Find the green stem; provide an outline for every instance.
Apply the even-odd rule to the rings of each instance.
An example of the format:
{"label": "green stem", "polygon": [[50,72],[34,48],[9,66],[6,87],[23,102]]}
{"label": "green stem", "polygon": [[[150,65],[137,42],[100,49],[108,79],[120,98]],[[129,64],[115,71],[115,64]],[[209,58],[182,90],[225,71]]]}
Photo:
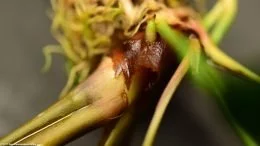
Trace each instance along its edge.
{"label": "green stem", "polygon": [[142,145],[145,146],[149,146],[153,145],[154,140],[163,116],[169,103],[172,98],[172,97],[178,86],[184,77],[188,70],[190,62],[189,57],[189,55],[187,55],[183,60],[170,80],[163,93],[156,107],[155,112],[152,119],[149,127],[145,137],[144,141]]}
{"label": "green stem", "polygon": [[[170,27],[164,20],[159,20],[161,21],[156,21],[157,23],[156,27],[158,32],[161,36],[172,48],[176,49],[176,53],[180,56],[182,57],[186,50],[186,46],[188,46],[187,39],[182,35],[175,30]],[[232,115],[230,113],[224,102],[220,99],[218,99],[220,104],[219,105],[224,109],[223,112],[225,114],[228,121],[233,128],[246,146],[255,146],[256,142],[252,139],[250,135],[245,132],[234,119]],[[204,77],[207,76],[210,77],[209,80],[212,80],[215,75],[217,74],[214,68],[210,67],[206,62],[206,61],[205,57],[201,60],[200,67],[200,73],[205,74],[205,76],[204,75],[196,74],[196,77],[192,77],[196,80],[193,80],[202,87],[208,89],[210,85],[206,83],[205,85],[205,81],[206,82]],[[213,89],[219,96],[219,91],[216,91]],[[213,75],[213,77],[211,76],[209,75]],[[220,80],[218,76],[218,80]]]}
{"label": "green stem", "polygon": [[156,19],[155,21],[156,25],[156,29],[157,31],[164,40],[169,44],[172,49],[176,49],[174,50],[180,58],[183,58],[186,54],[187,50],[189,47],[188,39],[182,34],[176,30],[172,29],[165,20]]}
{"label": "green stem", "polygon": [[110,132],[108,136],[105,140],[104,144],[101,145],[108,146],[116,146],[120,145],[121,142],[123,138],[127,132],[134,118],[134,107],[130,107],[122,116],[117,122],[115,126]]}
{"label": "green stem", "polygon": [[129,106],[128,110],[124,112],[121,118],[115,124],[113,128],[114,129],[109,129],[108,133],[106,133],[100,143],[100,145],[109,146],[113,146],[120,145],[120,143],[124,136],[124,133],[126,133],[128,128],[133,120],[134,118],[135,110],[136,106],[135,104],[137,96],[138,98],[137,94],[142,87],[143,87],[142,80],[146,76],[143,74],[136,74],[132,79],[131,86],[128,93],[128,100]]}
{"label": "green stem", "polygon": [[[112,76],[114,81],[109,82],[113,84],[109,84],[103,80],[103,82],[100,82],[100,86],[106,87],[106,89],[97,87],[99,89],[95,92],[100,92],[101,94],[97,93],[93,93],[97,96],[101,96],[101,98],[95,102],[76,111],[43,128],[36,132],[30,135],[18,142],[19,143],[38,143],[38,144],[51,146],[62,145],[78,137],[95,128],[99,127],[116,118],[134,101],[138,93],[142,86],[141,78],[138,74],[134,76],[129,90],[127,88],[125,84],[125,80],[123,74],[121,74],[117,77]],[[109,74],[111,68],[113,71],[113,75],[115,75],[114,69],[113,69],[112,60],[106,60],[110,62],[109,70],[101,71],[101,73]],[[92,90],[96,90],[95,87],[88,87]],[[95,83],[90,77],[89,79],[94,83]],[[99,73],[99,77],[102,78],[102,77]],[[119,84],[120,88],[118,86]]]}
{"label": "green stem", "polygon": [[156,29],[154,20],[151,20],[147,22],[147,24],[145,32],[145,39],[150,42],[154,42],[156,39]]}
{"label": "green stem", "polygon": [[120,78],[115,78],[115,74],[114,72],[112,60],[108,58],[104,58],[101,64],[93,74],[89,78],[89,79],[84,82],[77,87],[66,97],[58,101],[52,106],[37,116],[32,120],[5,137],[0,140],[0,143],[13,143],[26,136],[55,121],[83,107],[91,104],[99,99],[104,97],[108,98],[110,96],[114,96],[113,92],[114,93],[121,93],[125,88],[125,84],[124,79]]}
{"label": "green stem", "polygon": [[203,23],[205,27],[208,31],[215,25],[215,26],[212,30],[212,31],[210,35],[214,43],[218,44],[223,38],[225,34],[233,22],[237,12],[237,0],[218,0],[218,1],[214,6],[207,14],[203,19]]}
{"label": "green stem", "polygon": [[236,15],[237,11],[237,0],[220,0],[222,4],[221,6],[222,6],[223,11],[221,17],[218,21],[218,22],[212,31],[211,36],[212,40],[217,44],[220,42],[226,33],[227,31],[230,27]]}
{"label": "green stem", "polygon": [[74,112],[57,122],[43,129],[31,136],[26,139],[19,142],[20,143],[26,143],[30,144],[35,143],[48,146],[64,145],[64,144],[85,133],[93,129],[94,128],[102,125],[114,118],[118,116],[127,106],[127,99],[123,96],[115,96],[111,98],[103,98],[92,104]]}
{"label": "green stem", "polygon": [[66,98],[57,102],[45,111],[40,114],[30,121],[21,127],[17,129],[8,135],[4,137],[0,140],[0,143],[13,143],[26,135],[31,133],[46,125],[64,116],[70,112],[75,110],[77,107],[75,103],[71,102],[71,100]]}
{"label": "green stem", "polygon": [[210,30],[216,23],[218,19],[219,21],[220,16],[223,15],[223,9],[222,2],[220,1],[218,1],[210,11],[204,16],[203,21],[204,27],[208,30]]}

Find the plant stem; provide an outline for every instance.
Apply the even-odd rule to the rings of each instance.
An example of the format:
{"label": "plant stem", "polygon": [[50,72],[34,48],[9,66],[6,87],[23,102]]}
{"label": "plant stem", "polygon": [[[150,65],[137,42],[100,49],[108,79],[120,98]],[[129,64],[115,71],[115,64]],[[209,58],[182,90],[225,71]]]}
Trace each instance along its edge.
{"label": "plant stem", "polygon": [[143,144],[143,146],[152,146],[161,121],[167,107],[172,97],[178,86],[184,77],[188,70],[190,62],[189,58],[189,54],[187,57],[185,57],[170,80],[163,93],[162,96],[161,96],[156,108],[151,122],[145,137]]}
{"label": "plant stem", "polygon": [[80,106],[72,102],[72,100],[67,98],[63,98],[65,99],[60,100],[43,112],[38,115],[33,119],[21,127],[17,129],[11,133],[0,140],[0,143],[13,143],[21,138],[34,131],[37,130],[43,126],[44,126],[58,119],[75,110]]}
{"label": "plant stem", "polygon": [[187,50],[189,47],[188,43],[189,41],[184,35],[177,31],[171,28],[165,20],[159,18],[155,20],[156,26],[156,30],[165,41],[170,45],[171,49],[173,49],[177,54],[180,60],[181,59],[186,55]]}
{"label": "plant stem", "polygon": [[5,137],[0,140],[0,143],[13,143],[26,136],[52,123],[76,110],[88,105],[89,105],[102,98],[105,97],[107,98],[115,94],[118,94],[125,90],[125,85],[124,78],[116,78],[115,75],[112,61],[108,58],[104,58],[101,64],[93,74],[89,77],[90,78],[78,86],[71,92],[69,93],[67,97],[63,98],[57,102],[49,108],[24,125]]}
{"label": "plant stem", "polygon": [[0,143],[33,143],[51,146],[52,145],[62,145],[87,132],[117,117],[135,100],[136,96],[142,87],[142,73],[137,73],[133,76],[129,90],[125,83],[125,79],[123,73],[116,77],[112,59],[106,56],[102,61],[101,65],[98,68],[83,84],[81,84],[70,93],[71,98],[64,98],[60,100],[53,106],[44,112],[27,124],[1,140]]}
{"label": "plant stem", "polygon": [[33,143],[50,146],[63,145],[68,142],[72,140],[78,136],[83,134],[93,129],[94,128],[102,125],[116,117],[128,106],[126,97],[122,96],[118,97],[117,95],[112,98],[103,98],[92,104],[76,111],[72,113],[60,121],[56,122],[50,126],[43,129],[26,139],[19,142],[20,143]]}
{"label": "plant stem", "polygon": [[[98,90],[104,95],[100,99],[95,102],[76,111],[54,123],[48,126],[41,129],[37,132],[23,140],[19,141],[19,143],[38,143],[44,145],[52,146],[58,145],[62,145],[72,140],[77,137],[82,135],[91,130],[100,126],[117,117],[129,106],[135,98],[137,93],[139,92],[140,88],[138,88],[141,83],[139,82],[141,78],[136,75],[133,80],[129,90],[128,91],[124,82],[124,78],[123,74],[119,74],[121,75],[113,79],[117,81],[112,84],[107,84],[103,82],[107,88],[110,88],[109,92],[106,92],[106,90]],[[120,90],[115,89],[113,86],[120,84],[122,84],[119,82],[123,82],[124,87]],[[110,69],[113,69],[112,60],[107,60],[111,63]]]}
{"label": "plant stem", "polygon": [[133,106],[127,110],[117,122],[115,126],[109,133],[108,137],[107,137],[102,145],[103,146],[116,146],[120,145],[120,143],[127,132],[129,127],[132,122],[134,118],[135,107]]}
{"label": "plant stem", "polygon": [[221,41],[227,31],[231,25],[236,15],[237,11],[237,0],[219,0],[221,4],[223,10],[222,13],[221,17],[218,21],[218,22],[212,31],[211,35],[211,39],[217,44]]}
{"label": "plant stem", "polygon": [[[251,136],[244,131],[236,121],[230,113],[228,108],[226,106],[224,101],[220,97],[223,95],[219,95],[220,93],[225,91],[218,91],[221,89],[216,89],[216,85],[215,84],[219,84],[219,86],[217,85],[217,88],[221,88],[222,83],[214,82],[215,81],[219,81],[221,77],[220,77],[215,69],[207,64],[207,60],[204,56],[201,60],[199,72],[199,74],[194,74],[197,76],[193,76],[194,81],[203,88],[209,89],[216,94],[219,98],[217,100],[223,112],[226,117],[227,120],[236,132],[246,146],[254,146],[258,145],[256,143]],[[175,30],[171,29],[166,22],[167,21],[160,20],[162,21],[157,21],[157,30],[161,36],[163,38],[168,42],[171,47],[172,48],[176,49],[176,52],[181,58],[185,52],[185,46],[187,46],[187,38],[186,38]],[[231,65],[232,70],[234,67],[241,68],[241,65],[236,62],[231,58],[230,58],[223,53],[218,49],[216,47],[213,43],[205,42],[203,43],[203,41],[207,41],[208,38],[200,38],[202,42],[205,46],[206,47],[211,47],[204,50],[207,51],[212,48],[215,49],[211,52],[206,52],[206,54],[214,58],[211,60],[215,61],[216,59],[226,66],[225,64]],[[260,82],[260,77],[247,69],[243,67],[242,66],[243,74],[244,75],[258,82]],[[231,61],[226,61],[227,56],[229,60],[231,59]],[[217,51],[215,54],[212,52]],[[234,66],[231,64],[235,64]],[[178,42],[175,41],[178,40]]]}
{"label": "plant stem", "polygon": [[156,39],[156,31],[155,22],[152,20],[151,20],[147,22],[147,24],[145,32],[145,39],[150,42],[154,42]]}
{"label": "plant stem", "polygon": [[220,1],[218,1],[210,11],[204,16],[203,21],[204,27],[208,30],[210,30],[216,23],[218,19],[219,21],[220,16],[223,15],[223,9],[222,2]]}

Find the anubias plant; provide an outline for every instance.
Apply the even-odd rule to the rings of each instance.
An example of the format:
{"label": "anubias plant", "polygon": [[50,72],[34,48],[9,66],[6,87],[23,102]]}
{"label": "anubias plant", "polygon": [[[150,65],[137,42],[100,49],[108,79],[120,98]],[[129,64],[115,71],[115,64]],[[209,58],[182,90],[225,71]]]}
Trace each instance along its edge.
{"label": "anubias plant", "polygon": [[[65,67],[68,75],[68,81],[61,93],[58,101],[24,125],[1,139],[0,143],[10,143],[14,144],[25,143],[32,143],[46,145],[61,145],[69,142],[98,127],[105,127],[105,133],[99,145],[109,146],[120,145],[128,127],[133,119],[134,113],[139,109],[138,103],[144,92],[149,92],[164,73],[170,70],[174,72],[159,100],[143,143],[144,146],[149,146],[153,144],[160,123],[167,106],[179,84],[187,73],[196,85],[205,89],[215,97],[230,124],[244,143],[249,146],[257,145],[259,138],[259,132],[253,131],[249,135],[250,127],[242,126],[244,122],[238,122],[242,118],[232,113],[232,105],[230,109],[225,96],[230,95],[230,89],[238,80],[233,75],[233,82],[227,82],[224,78],[222,73],[223,69],[249,79],[251,83],[255,82],[254,88],[259,88],[260,77],[225,54],[217,46],[231,25],[237,10],[237,0],[219,0],[209,12],[203,12],[189,4],[180,0],[51,0],[52,10],[51,17],[53,21],[51,30],[59,45],[50,45],[43,49],[47,61],[42,70],[47,71],[51,64],[51,53],[62,54],[66,59]],[[197,0],[196,4],[203,8],[203,1]]]}

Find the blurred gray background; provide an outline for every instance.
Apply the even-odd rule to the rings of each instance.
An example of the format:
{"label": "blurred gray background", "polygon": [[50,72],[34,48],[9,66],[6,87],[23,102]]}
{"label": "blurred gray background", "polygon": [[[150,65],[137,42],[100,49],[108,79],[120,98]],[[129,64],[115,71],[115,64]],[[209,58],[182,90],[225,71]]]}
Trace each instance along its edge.
{"label": "blurred gray background", "polygon": [[[59,56],[55,56],[54,63],[49,73],[43,74],[40,71],[44,61],[42,53],[42,47],[48,44],[56,43],[49,32],[50,22],[45,11],[49,8],[49,0],[1,0],[0,3],[0,118],[0,137],[10,132],[52,104],[56,99],[65,82],[66,78],[61,65],[64,59]],[[155,145],[160,146],[167,146],[171,145],[184,146],[241,146],[242,144],[224,119],[213,100],[193,87],[186,81],[179,89],[174,99],[170,104],[165,117],[161,125]],[[233,57],[254,70],[257,70],[257,66],[252,66],[259,60],[260,52],[260,34],[258,31],[260,24],[260,0],[239,0],[239,11],[238,16],[231,30],[221,45],[224,50]],[[67,145],[74,146],[87,145],[92,146],[96,145],[101,134],[100,129],[93,132]],[[149,121],[139,121],[137,125],[132,145],[136,146],[140,145]]]}

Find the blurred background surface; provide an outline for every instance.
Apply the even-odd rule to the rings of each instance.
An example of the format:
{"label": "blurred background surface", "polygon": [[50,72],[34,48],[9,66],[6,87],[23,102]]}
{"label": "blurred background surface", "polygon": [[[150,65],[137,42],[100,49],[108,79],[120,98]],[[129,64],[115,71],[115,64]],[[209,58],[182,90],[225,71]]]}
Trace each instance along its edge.
{"label": "blurred background surface", "polygon": [[[54,57],[53,65],[48,73],[42,74],[40,70],[44,62],[41,48],[48,44],[56,43],[52,37],[49,30],[51,23],[46,12],[50,7],[48,0],[1,0],[0,3],[0,99],[0,137],[10,132],[30,119],[56,101],[59,93],[65,83],[66,79],[62,66],[63,58],[59,56]],[[158,134],[155,145],[160,146],[176,145],[181,146],[242,146],[241,142],[228,125],[223,116],[212,99],[193,87],[189,82],[185,81],[181,86],[167,110]],[[259,34],[260,19],[258,16],[260,12],[259,8],[260,4],[260,0],[240,0],[238,16],[232,28],[221,45],[221,48],[231,56],[255,71],[260,71],[259,59],[260,53],[260,32]],[[74,146],[87,145],[92,146],[96,145],[101,134],[101,130],[97,130],[69,144],[69,146]],[[137,121],[137,128],[135,131],[132,146],[137,146],[141,144],[146,129],[149,121]]]}

